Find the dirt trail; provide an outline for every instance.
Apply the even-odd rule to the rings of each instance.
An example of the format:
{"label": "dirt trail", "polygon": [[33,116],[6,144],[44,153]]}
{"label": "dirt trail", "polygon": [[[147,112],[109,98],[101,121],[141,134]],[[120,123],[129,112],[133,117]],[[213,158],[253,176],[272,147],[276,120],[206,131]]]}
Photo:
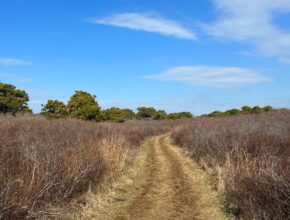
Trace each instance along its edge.
{"label": "dirt trail", "polygon": [[137,156],[135,161],[130,168],[128,172],[106,198],[94,200],[89,207],[84,210],[81,219],[109,219],[123,220],[138,219],[163,220],[172,219],[211,219],[218,220],[227,218],[221,210],[220,202],[217,193],[213,190],[207,177],[203,171],[186,156],[184,152],[172,145],[169,136],[164,135],[149,139],[142,147],[140,152]]}

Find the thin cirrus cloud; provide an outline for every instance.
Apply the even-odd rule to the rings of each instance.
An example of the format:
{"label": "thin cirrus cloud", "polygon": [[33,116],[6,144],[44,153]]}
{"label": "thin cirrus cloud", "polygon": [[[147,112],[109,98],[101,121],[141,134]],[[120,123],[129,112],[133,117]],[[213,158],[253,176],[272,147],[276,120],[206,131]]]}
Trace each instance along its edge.
{"label": "thin cirrus cloud", "polygon": [[290,0],[272,0],[274,1],[256,0],[247,1],[243,0],[213,0],[217,10],[220,15],[215,22],[203,26],[206,31],[211,35],[222,39],[226,39],[253,45],[256,49],[257,53],[267,57],[273,57],[281,62],[290,64],[290,32],[278,26],[275,20],[276,15],[285,14],[290,12]]}
{"label": "thin cirrus cloud", "polygon": [[21,66],[32,65],[32,62],[27,61],[19,59],[11,58],[0,58],[0,65],[5,66]]}
{"label": "thin cirrus cloud", "polygon": [[14,82],[23,83],[31,83],[33,80],[32,79],[28,77],[22,76],[16,74],[6,73],[0,73],[0,77],[3,79]]}
{"label": "thin cirrus cloud", "polygon": [[241,86],[245,85],[263,83],[271,81],[272,79],[266,76],[262,75],[259,71],[252,69],[236,67],[229,67],[207,66],[182,66],[169,69],[159,74],[151,75],[147,75],[142,78],[153,80],[168,81],[172,81],[184,83],[189,84],[193,86],[203,86],[224,87]]}
{"label": "thin cirrus cloud", "polygon": [[126,28],[138,31],[143,31],[148,32],[157,33],[162,35],[175,37],[181,39],[195,40],[196,36],[193,31],[174,21],[166,19],[162,17],[154,15],[142,13],[122,13],[120,14],[116,14],[108,16],[103,18],[97,19],[91,19],[88,21],[97,24],[101,24],[114,26],[119,27]]}

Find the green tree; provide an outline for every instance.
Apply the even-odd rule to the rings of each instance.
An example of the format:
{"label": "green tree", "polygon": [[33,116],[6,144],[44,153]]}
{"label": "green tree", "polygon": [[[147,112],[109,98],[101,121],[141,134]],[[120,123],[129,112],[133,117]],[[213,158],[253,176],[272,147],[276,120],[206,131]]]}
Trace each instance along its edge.
{"label": "green tree", "polygon": [[192,113],[188,112],[178,112],[176,113],[171,113],[167,116],[171,119],[184,119],[193,118],[193,117]]}
{"label": "green tree", "polygon": [[265,106],[264,108],[263,106],[263,111],[266,112],[268,112],[273,110],[275,109],[271,106]]}
{"label": "green tree", "polygon": [[210,117],[220,117],[225,116],[225,113],[220,111],[215,111],[207,115]]}
{"label": "green tree", "polygon": [[125,117],[127,120],[134,119],[136,118],[136,114],[130,109],[122,109],[124,113]]}
{"label": "green tree", "polygon": [[168,118],[171,119],[177,119],[177,113],[170,113],[169,115],[168,113]]}
{"label": "green tree", "polygon": [[243,113],[247,114],[251,112],[251,107],[249,106],[244,106],[241,108],[242,112]]}
{"label": "green tree", "polygon": [[254,106],[251,110],[251,113],[253,113],[257,114],[262,113],[263,109],[262,108],[258,106]]}
{"label": "green tree", "polygon": [[68,109],[71,117],[80,119],[85,120],[98,120],[100,113],[100,108],[96,100],[96,96],[84,91],[76,91],[74,95],[72,95],[68,103]]}
{"label": "green tree", "polygon": [[155,108],[151,107],[139,107],[137,110],[137,118],[140,119],[153,119],[156,113],[157,112]]}
{"label": "green tree", "polygon": [[10,113],[14,115],[19,112],[26,113],[32,113],[32,111],[28,106],[29,97],[28,95],[25,91],[17,89],[16,87],[10,84],[0,83],[0,113]]}
{"label": "green tree", "polygon": [[99,114],[96,120],[99,122],[103,121],[107,121],[108,120],[106,110],[100,110]]}
{"label": "green tree", "polygon": [[154,116],[154,120],[164,120],[168,118],[168,117],[167,113],[163,110],[160,110],[156,112]]}
{"label": "green tree", "polygon": [[56,100],[48,100],[47,104],[43,105],[42,106],[41,114],[45,116],[46,118],[53,119],[63,118],[67,116],[68,116],[68,112],[67,107],[63,102]]}
{"label": "green tree", "polygon": [[226,115],[230,115],[230,116],[234,115],[238,115],[240,112],[240,110],[236,109],[229,109],[231,110],[227,110],[225,113]]}
{"label": "green tree", "polygon": [[114,107],[106,110],[103,110],[104,118],[106,120],[113,122],[124,122],[126,119],[125,111],[119,108]]}
{"label": "green tree", "polygon": [[128,109],[122,109],[114,107],[112,107],[112,108],[100,111],[99,121],[104,121],[119,122],[123,122],[126,120],[134,119],[135,118],[135,114],[132,110]]}

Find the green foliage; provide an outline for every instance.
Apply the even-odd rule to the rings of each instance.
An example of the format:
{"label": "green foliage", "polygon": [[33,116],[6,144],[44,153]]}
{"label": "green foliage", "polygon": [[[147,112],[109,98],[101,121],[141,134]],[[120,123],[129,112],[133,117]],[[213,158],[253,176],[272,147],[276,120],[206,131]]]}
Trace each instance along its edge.
{"label": "green foliage", "polygon": [[168,118],[166,111],[162,110],[156,110],[155,108],[151,107],[140,107],[137,109],[137,113],[136,115],[138,119],[149,119],[160,120],[164,120]]}
{"label": "green foliage", "polygon": [[134,119],[136,118],[136,114],[130,109],[122,109],[124,113],[125,117],[127,120]]}
{"label": "green foliage", "polygon": [[76,91],[74,95],[72,96],[71,97],[68,103],[68,109],[71,117],[80,119],[85,120],[98,120],[100,113],[100,108],[96,100],[96,96],[83,91]]}
{"label": "green foliage", "polygon": [[170,113],[169,115],[168,113],[168,118],[171,119],[177,119],[177,113]]}
{"label": "green foliage", "polygon": [[269,106],[265,106],[264,108],[263,106],[263,111],[266,112],[273,111],[275,109],[273,107]]}
{"label": "green foliage", "polygon": [[107,121],[108,119],[107,115],[106,110],[100,110],[100,112],[97,118],[98,123],[99,122],[103,121]]}
{"label": "green foliage", "polygon": [[15,86],[9,84],[1,83],[0,84],[0,113],[5,113],[3,114],[11,113],[14,115],[19,112],[26,113],[32,113],[32,111],[28,106],[29,97],[27,93],[25,91],[17,89]]}
{"label": "green foliage", "polygon": [[42,104],[42,109],[41,114],[45,116],[46,118],[50,119],[54,119],[63,118],[67,116],[68,116],[68,112],[67,107],[63,102],[56,100],[48,100],[47,104],[43,105]]}
{"label": "green foliage", "polygon": [[266,106],[262,108],[263,107],[255,106],[252,108],[249,106],[244,106],[240,109],[242,110],[236,109],[234,109],[228,110],[224,112],[219,111],[215,111],[207,115],[209,117],[214,117],[231,116],[241,114],[257,114],[265,112],[273,111],[274,109],[274,108],[270,106]]}
{"label": "green foliage", "polygon": [[178,112],[176,113],[171,113],[167,116],[171,119],[182,119],[193,118],[193,117],[192,113],[188,112]]}
{"label": "green foliage", "polygon": [[230,109],[232,110],[227,110],[225,113],[225,115],[231,115],[229,116],[233,115],[237,115],[240,114],[241,111],[237,109]]}
{"label": "green foliage", "polygon": [[206,116],[213,117],[218,117],[225,116],[225,113],[220,111],[215,111],[211,113]]}
{"label": "green foliage", "polygon": [[137,118],[140,119],[153,119],[157,112],[155,108],[151,107],[139,107],[137,110]]}
{"label": "green foliage", "polygon": [[251,111],[251,107],[249,106],[244,106],[241,108],[243,113],[250,113]]}
{"label": "green foliage", "polygon": [[124,111],[123,110],[119,108],[114,107],[106,110],[104,110],[102,112],[102,119],[106,121],[117,122],[124,122],[126,120],[126,116]]}
{"label": "green foliage", "polygon": [[262,108],[258,106],[254,106],[251,110],[251,113],[255,113],[256,114],[264,112],[263,111],[263,109]]}
{"label": "green foliage", "polygon": [[123,122],[126,120],[134,119],[135,118],[135,114],[132,110],[128,109],[122,109],[114,107],[112,107],[112,108],[100,111],[99,121],[104,121],[119,122]]}
{"label": "green foliage", "polygon": [[164,120],[168,118],[168,117],[167,113],[163,110],[160,110],[156,112],[154,116],[154,120]]}

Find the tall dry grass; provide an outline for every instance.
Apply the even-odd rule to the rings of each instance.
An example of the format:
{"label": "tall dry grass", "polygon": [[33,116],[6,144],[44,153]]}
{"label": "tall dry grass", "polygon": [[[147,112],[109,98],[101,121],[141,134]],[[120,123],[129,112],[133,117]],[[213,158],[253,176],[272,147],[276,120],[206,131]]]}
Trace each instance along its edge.
{"label": "tall dry grass", "polygon": [[175,143],[187,149],[199,164],[206,169],[213,170],[216,176],[219,180],[219,189],[223,191],[225,195],[231,210],[238,218],[245,219],[289,219],[290,213],[290,111],[279,111],[276,112],[258,115],[252,115],[221,118],[201,118],[186,122],[183,126],[175,130],[172,134]]}
{"label": "tall dry grass", "polygon": [[0,219],[12,219],[37,218],[42,215],[45,215],[45,207],[50,204],[55,204],[67,202],[85,193],[89,190],[98,191],[104,185],[114,180],[125,168],[132,159],[136,148],[145,137],[165,132],[169,130],[169,125],[165,123],[147,122],[129,122],[121,124],[103,123],[99,124],[69,119],[65,120],[49,121],[39,117],[26,116],[18,117],[0,116]]}

